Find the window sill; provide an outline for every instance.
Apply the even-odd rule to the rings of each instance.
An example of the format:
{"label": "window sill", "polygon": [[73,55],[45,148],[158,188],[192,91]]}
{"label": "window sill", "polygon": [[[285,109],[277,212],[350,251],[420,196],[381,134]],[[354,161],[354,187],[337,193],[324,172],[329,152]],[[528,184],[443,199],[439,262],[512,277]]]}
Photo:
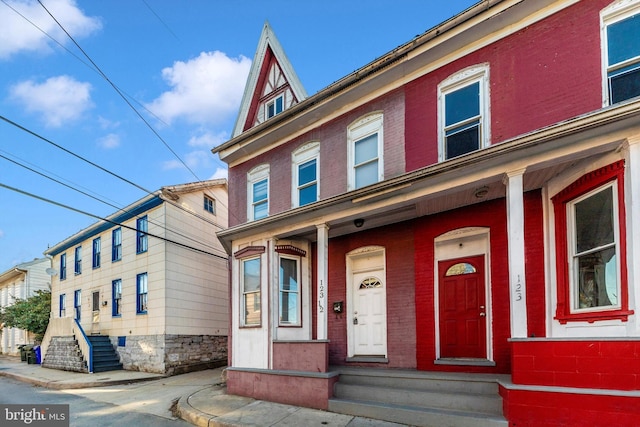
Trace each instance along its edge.
{"label": "window sill", "polygon": [[610,311],[603,311],[582,313],[570,314],[558,314],[554,317],[562,324],[565,324],[569,322],[584,322],[593,323],[597,321],[614,320],[619,320],[624,322],[628,321],[628,316],[633,315],[635,311],[631,310],[614,310]]}
{"label": "window sill", "polygon": [[138,315],[147,315],[147,311],[144,311],[140,312],[135,313]]}

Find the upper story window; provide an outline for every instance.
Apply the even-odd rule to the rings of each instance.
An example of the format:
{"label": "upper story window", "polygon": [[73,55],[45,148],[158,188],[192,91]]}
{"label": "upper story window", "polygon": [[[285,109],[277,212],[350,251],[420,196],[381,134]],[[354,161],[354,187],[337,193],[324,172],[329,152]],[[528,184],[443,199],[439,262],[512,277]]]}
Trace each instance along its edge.
{"label": "upper story window", "polygon": [[588,321],[612,319],[627,319],[627,293],[626,276],[621,272],[626,271],[625,249],[621,236],[625,235],[623,183],[624,163],[620,161],[582,177],[553,198],[556,229],[558,304],[556,318],[562,323],[569,321]]}
{"label": "upper story window", "polygon": [[292,155],[292,181],[295,185],[292,185],[292,203],[293,207],[302,206],[319,200],[319,181],[318,177],[319,163],[319,152],[320,146],[318,142],[306,144],[295,151]]}
{"label": "upper story window", "polygon": [[137,219],[136,224],[136,253],[142,253],[148,251],[148,219],[146,215],[142,217]]}
{"label": "upper story window", "polygon": [[78,275],[82,273],[82,248],[83,247],[79,246],[75,248],[74,273]]}
{"label": "upper story window", "polygon": [[489,66],[485,64],[465,69],[449,77],[438,86],[438,110],[439,124],[438,128],[439,142],[439,161],[447,160],[485,147],[490,144],[489,119]]}
{"label": "upper story window", "polygon": [[601,12],[602,22],[603,68],[605,73],[604,104],[611,105],[640,95],[640,1],[615,3]]}
{"label": "upper story window", "polygon": [[383,180],[384,176],[383,153],[383,113],[374,113],[361,118],[348,127],[348,157],[349,163],[348,190],[358,189]]}
{"label": "upper story window", "polygon": [[67,275],[67,270],[66,272],[67,266],[67,262],[66,253],[62,253],[60,257],[60,280],[65,280]]}
{"label": "upper story window", "polygon": [[99,237],[94,239],[93,238],[92,249],[92,266],[95,270],[95,268],[99,268],[101,264],[101,238]]}
{"label": "upper story window", "polygon": [[215,200],[205,195],[204,198],[204,210],[210,213],[215,215]]}
{"label": "upper story window", "polygon": [[122,256],[122,231],[120,227],[112,230],[112,261],[117,261],[121,260]]}
{"label": "upper story window", "polygon": [[270,101],[266,103],[266,119],[270,118],[282,112],[284,108],[284,95],[280,95]]}
{"label": "upper story window", "polygon": [[269,165],[262,165],[253,169],[248,173],[247,182],[247,199],[248,203],[247,210],[247,216],[249,221],[256,220],[267,217],[269,213],[269,177],[270,169]]}

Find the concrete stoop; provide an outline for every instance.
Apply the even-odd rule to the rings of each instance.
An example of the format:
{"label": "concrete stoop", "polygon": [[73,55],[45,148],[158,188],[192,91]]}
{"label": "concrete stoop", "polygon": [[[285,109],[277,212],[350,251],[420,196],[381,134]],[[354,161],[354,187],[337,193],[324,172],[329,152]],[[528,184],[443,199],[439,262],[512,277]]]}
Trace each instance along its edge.
{"label": "concrete stoop", "polygon": [[82,356],[77,340],[71,336],[57,336],[51,338],[48,350],[41,365],[46,368],[85,373],[88,373],[87,365]]}
{"label": "concrete stoop", "polygon": [[417,426],[496,427],[506,427],[508,424],[502,413],[502,400],[498,393],[498,380],[500,376],[479,374],[433,373],[398,370],[376,370],[353,368],[336,368],[340,373],[340,378],[334,389],[334,397],[329,400],[329,411],[356,416],[360,416],[398,423]]}

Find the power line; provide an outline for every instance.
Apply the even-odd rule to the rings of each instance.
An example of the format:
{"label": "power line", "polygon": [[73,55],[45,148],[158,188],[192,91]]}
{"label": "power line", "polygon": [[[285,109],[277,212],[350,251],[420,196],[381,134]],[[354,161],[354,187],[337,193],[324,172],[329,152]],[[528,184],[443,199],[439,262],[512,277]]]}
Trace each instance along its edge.
{"label": "power line", "polygon": [[[131,214],[132,213],[123,208],[112,203],[110,203],[95,196],[63,182],[27,166],[17,161],[0,154],[0,157],[16,165],[24,168],[32,172],[79,193],[114,208],[118,211]],[[200,241],[196,238],[192,236],[188,236],[184,234],[168,228],[163,224],[161,224],[152,220],[149,220],[150,223],[163,228],[165,231],[173,233],[188,240],[190,240],[196,243],[215,249],[215,247],[206,242]],[[203,216],[201,219],[206,220]]]}
{"label": "power line", "polygon": [[[9,119],[2,115],[0,115],[0,119],[16,127],[21,130],[26,132],[75,157],[119,179],[139,189],[148,194],[153,195],[153,192],[119,175],[85,158],[71,151],[35,132]],[[170,203],[178,208],[207,222],[221,229],[226,228],[197,214],[187,209],[176,203],[170,202]],[[218,199],[214,197],[214,199]]]}
{"label": "power line", "polygon": [[144,234],[161,240],[170,243],[175,244],[184,248],[215,257],[226,260],[228,260],[227,256],[220,255],[179,242],[160,236],[155,235],[148,232],[142,232],[133,227],[120,223],[105,218],[64,204],[17,188],[0,183],[0,187],[13,191],[18,193],[65,209],[91,217],[102,221]]}
{"label": "power line", "polygon": [[118,88],[92,59],[76,41],[65,28],[42,3],[41,0],[37,0],[41,6],[64,32],[75,45],[91,63],[100,74],[113,88],[125,102],[136,114],[154,134],[165,146],[184,166],[198,181],[202,181],[195,173],[178,155],[162,137],[129,101]]}
{"label": "power line", "polygon": [[[204,181],[195,174],[195,173],[171,147],[167,142],[129,101],[120,90],[117,85],[115,85],[95,62],[66,29],[44,5],[41,0],[37,0],[39,4],[62,30],[74,44],[91,63],[97,72],[101,75],[103,79],[109,83],[112,87],[125,102],[152,132],[195,178],[199,183]],[[229,216],[234,215],[229,210],[227,206],[225,207]]]}

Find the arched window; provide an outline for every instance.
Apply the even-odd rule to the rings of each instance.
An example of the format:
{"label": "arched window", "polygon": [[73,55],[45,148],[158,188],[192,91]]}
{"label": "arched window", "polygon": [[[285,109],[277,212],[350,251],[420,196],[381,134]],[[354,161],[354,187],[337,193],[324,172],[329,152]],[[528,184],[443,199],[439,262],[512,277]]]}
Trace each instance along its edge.
{"label": "arched window", "polygon": [[472,274],[477,272],[476,268],[472,264],[466,263],[457,263],[448,268],[444,276],[451,276],[468,274]]}

